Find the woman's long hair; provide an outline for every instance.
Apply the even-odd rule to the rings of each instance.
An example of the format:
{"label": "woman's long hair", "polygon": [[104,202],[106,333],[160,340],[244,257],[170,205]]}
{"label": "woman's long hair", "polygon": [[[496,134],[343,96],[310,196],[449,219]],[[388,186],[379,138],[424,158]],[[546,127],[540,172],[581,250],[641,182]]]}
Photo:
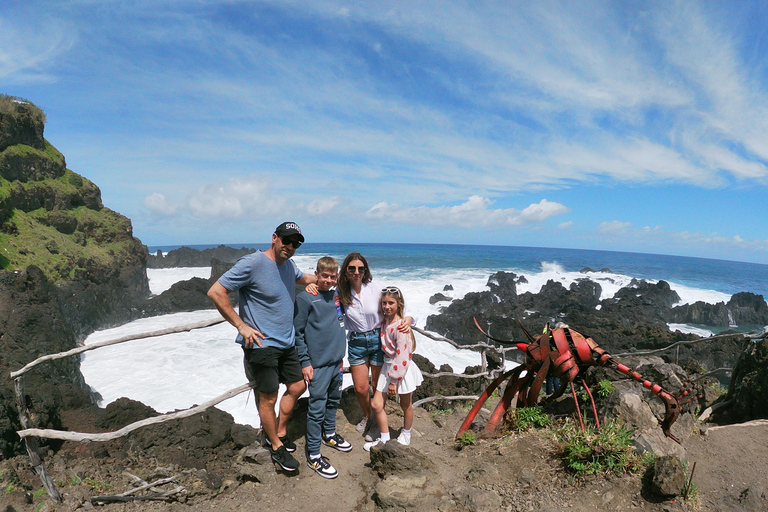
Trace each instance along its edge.
{"label": "woman's long hair", "polygon": [[347,277],[347,268],[352,260],[361,260],[365,268],[362,281],[363,284],[369,284],[372,280],[372,275],[366,258],[358,252],[350,252],[344,260],[340,269],[337,282],[341,302],[344,306],[348,306],[352,304],[351,285]]}

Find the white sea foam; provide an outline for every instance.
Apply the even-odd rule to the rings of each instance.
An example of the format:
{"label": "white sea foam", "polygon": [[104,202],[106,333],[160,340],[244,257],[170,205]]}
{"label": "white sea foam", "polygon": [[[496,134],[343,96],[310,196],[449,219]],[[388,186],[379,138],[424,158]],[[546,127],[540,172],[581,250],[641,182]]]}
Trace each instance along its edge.
{"label": "white sea foam", "polygon": [[183,280],[187,280],[193,277],[198,277],[206,279],[210,277],[211,267],[178,267],[180,268],[158,269],[147,269],[147,274],[150,290],[153,295],[158,295],[167,290],[175,283]]}
{"label": "white sea foam", "polygon": [[[83,357],[82,370],[88,384],[102,395],[104,405],[124,396],[139,400],[161,412],[184,408],[204,402],[245,382],[242,366],[242,351],[234,341],[236,330],[226,322],[217,326],[185,333],[134,341],[86,353]],[[376,280],[380,285],[398,285],[403,292],[409,312],[418,319],[417,326],[425,327],[427,316],[438,313],[448,302],[429,303],[429,297],[439,292],[454,299],[463,298],[467,293],[487,290],[486,284],[491,271],[482,268],[466,269],[425,269],[417,273],[396,269],[377,270]],[[618,274],[597,272],[583,273],[565,271],[557,262],[544,262],[539,273],[525,273],[515,269],[506,270],[525,276],[528,282],[518,285],[518,293],[530,291],[536,294],[549,279],[561,282],[566,288],[579,279],[589,278],[599,283],[603,290],[601,299],[613,296],[620,288],[628,285],[633,278]],[[94,333],[84,343],[89,344],[130,334],[141,333],[218,317],[215,309],[143,319],[115,328]],[[417,351],[436,365],[449,364],[457,373],[481,361],[477,352],[457,349],[445,343],[437,342],[417,334]],[[210,267],[147,269],[152,293],[160,294],[175,282],[193,277],[210,277]],[[259,421],[252,395],[244,394],[221,403],[218,407],[232,414],[237,422],[259,426]],[[669,284],[681,297],[681,303],[727,301],[730,297],[722,293]],[[313,253],[294,257],[299,268],[305,272],[312,272],[318,256]],[[672,329],[708,335],[708,331],[679,324],[669,324]],[[345,375],[344,387],[351,385],[351,377]],[[443,291],[446,284],[452,285],[453,290]]]}
{"label": "white sea foam", "polygon": [[668,325],[670,331],[679,331],[683,333],[689,333],[698,335],[702,337],[708,337],[714,335],[715,333],[707,329],[702,328],[686,324],[670,323],[666,325]]}

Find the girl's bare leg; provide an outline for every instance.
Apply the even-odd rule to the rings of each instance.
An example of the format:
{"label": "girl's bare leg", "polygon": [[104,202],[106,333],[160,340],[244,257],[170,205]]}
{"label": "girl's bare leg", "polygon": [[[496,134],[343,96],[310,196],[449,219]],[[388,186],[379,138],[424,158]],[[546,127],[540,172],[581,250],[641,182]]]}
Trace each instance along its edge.
{"label": "girl's bare leg", "polygon": [[410,430],[413,423],[412,393],[399,395],[400,403],[404,416],[403,428],[406,430]]}
{"label": "girl's bare leg", "polygon": [[385,398],[384,394],[377,390],[374,394],[371,404],[374,416],[379,426],[380,432],[383,434],[389,434],[388,423],[388,419],[384,408]]}

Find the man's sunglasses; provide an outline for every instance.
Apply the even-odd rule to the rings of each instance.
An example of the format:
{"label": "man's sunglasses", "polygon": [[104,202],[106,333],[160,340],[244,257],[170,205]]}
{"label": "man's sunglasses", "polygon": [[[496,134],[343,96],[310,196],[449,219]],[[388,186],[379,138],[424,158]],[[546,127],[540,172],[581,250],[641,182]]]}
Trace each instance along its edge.
{"label": "man's sunglasses", "polygon": [[283,245],[291,245],[295,248],[293,249],[298,249],[302,244],[303,243],[297,240],[292,240],[286,237],[280,237],[281,240]]}
{"label": "man's sunglasses", "polygon": [[401,292],[398,288],[394,287],[389,287],[387,288],[383,288],[382,290],[382,294],[386,293],[393,294],[398,296],[402,296]]}
{"label": "man's sunglasses", "polygon": [[347,267],[347,272],[348,272],[352,274],[359,273],[361,274],[365,272],[366,268],[365,266],[361,266],[357,267],[351,265]]}

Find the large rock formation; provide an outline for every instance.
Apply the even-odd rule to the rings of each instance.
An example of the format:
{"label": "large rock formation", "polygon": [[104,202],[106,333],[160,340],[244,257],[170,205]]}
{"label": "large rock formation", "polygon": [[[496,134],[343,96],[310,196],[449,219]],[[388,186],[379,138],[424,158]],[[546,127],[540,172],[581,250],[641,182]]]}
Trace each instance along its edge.
{"label": "large rock formation", "polygon": [[[100,327],[122,323],[141,314],[141,303],[149,294],[146,272],[146,250],[138,239],[133,237],[131,223],[127,218],[103,206],[98,186],[66,168],[65,158],[43,137],[45,116],[39,108],[23,100],[0,94],[0,281],[0,412],[0,455],[5,456],[18,452],[20,445],[14,431],[19,428],[12,383],[8,375],[37,357],[74,348],[85,335]],[[60,423],[58,416],[61,406],[72,407],[89,401],[77,359],[69,358],[43,365],[24,378],[27,398],[39,427],[57,427]]]}
{"label": "large rock formation", "polygon": [[211,266],[212,260],[216,259],[222,262],[233,263],[242,256],[255,252],[255,249],[243,247],[239,249],[234,248],[223,245],[219,245],[218,247],[199,250],[188,247],[182,247],[170,251],[164,256],[160,250],[154,255],[150,254],[147,259],[147,268],[203,267]]}
{"label": "large rock formation", "polygon": [[[489,278],[487,291],[467,294],[463,299],[452,301],[440,314],[427,317],[426,328],[452,339],[461,344],[477,343],[485,338],[474,325],[473,317],[477,318],[480,325],[496,338],[520,341],[526,339],[516,322],[519,318],[530,332],[537,332],[548,322],[552,323],[561,321],[590,336],[611,353],[629,352],[635,350],[660,348],[682,340],[695,340],[697,335],[669,331],[667,322],[683,321],[694,322],[691,311],[705,311],[707,307],[695,305],[672,307],[680,298],[665,281],[650,283],[644,280],[632,280],[629,285],[619,290],[612,298],[600,299],[601,290],[599,284],[585,279],[571,284],[568,289],[556,281],[548,281],[537,294],[516,292],[516,286],[523,278],[512,273],[498,272]],[[732,367],[741,349],[740,337],[720,340],[717,344],[681,346],[677,355],[678,360],[694,359],[707,368]],[[768,306],[762,296],[744,292],[734,295],[727,305],[706,306],[727,309],[733,319],[741,323],[768,325]],[[711,325],[730,325],[726,312],[724,324],[715,322]],[[664,356],[674,358],[675,354]]]}

